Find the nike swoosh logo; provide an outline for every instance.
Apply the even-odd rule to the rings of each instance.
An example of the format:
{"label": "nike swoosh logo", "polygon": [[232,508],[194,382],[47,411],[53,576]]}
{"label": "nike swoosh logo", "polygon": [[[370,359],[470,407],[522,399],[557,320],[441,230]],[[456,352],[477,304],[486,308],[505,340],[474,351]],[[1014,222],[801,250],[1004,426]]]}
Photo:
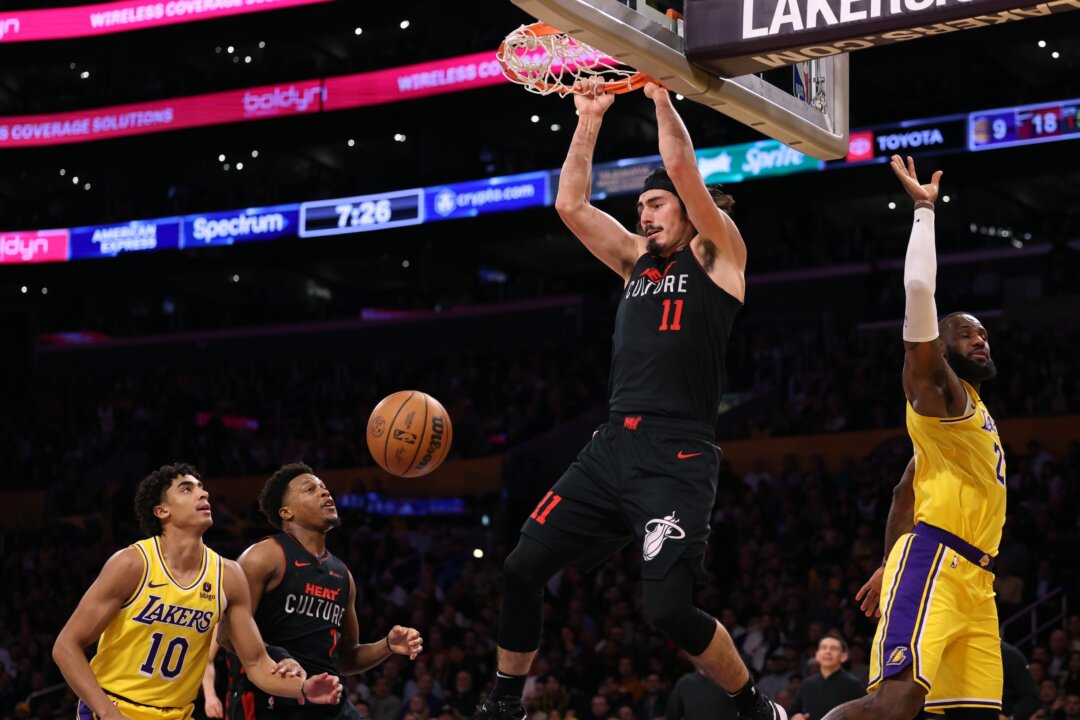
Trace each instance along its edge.
{"label": "nike swoosh logo", "polygon": [[168,584],[167,582],[156,584],[151,582],[147,584],[149,588],[157,588],[162,587]]}
{"label": "nike swoosh logo", "polygon": [[297,567],[302,567],[309,566],[312,564],[309,562],[302,563],[299,561],[294,561],[294,565]]}
{"label": "nike swoosh logo", "polygon": [[687,459],[695,457],[702,455],[702,452],[690,453],[685,453],[682,451],[677,452],[677,458],[681,460]]}

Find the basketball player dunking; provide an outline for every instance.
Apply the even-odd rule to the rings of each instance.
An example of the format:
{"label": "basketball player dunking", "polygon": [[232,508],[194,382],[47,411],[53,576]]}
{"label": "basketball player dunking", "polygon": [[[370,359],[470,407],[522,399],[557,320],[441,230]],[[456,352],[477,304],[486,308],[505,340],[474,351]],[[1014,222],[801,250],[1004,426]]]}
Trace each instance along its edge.
{"label": "basketball player dunking", "polygon": [[[212,523],[208,495],[195,469],[182,463],[160,467],[139,484],[134,505],[140,526],[149,537],[118,552],[109,559],[54,642],[53,657],[69,685],[80,698],[77,720],[185,720],[191,717],[207,658],[212,629],[224,618],[222,626],[229,628],[249,677],[269,694],[315,703],[337,703],[343,693],[338,678],[324,674],[307,678],[300,670],[290,673],[270,659],[251,615],[248,588],[239,566],[204,546],[202,536]],[[96,655],[88,663],[83,649],[97,640]]]}
{"label": "basketball player dunking", "polygon": [[912,720],[922,709],[966,720],[996,720],[1000,714],[1003,677],[1001,647],[993,587],[993,569],[1005,518],[1005,462],[997,427],[979,396],[981,382],[995,376],[986,329],[973,315],[955,312],[938,321],[935,299],[936,265],[934,205],[939,193],[940,171],[925,186],[918,183],[913,160],[892,156],[891,167],[915,203],[915,216],[906,256],[903,387],[907,401],[907,426],[916,453],[896,490],[887,531],[887,563],[859,593],[870,598],[880,596],[880,618],[872,649],[869,695],[834,709],[825,720]]}
{"label": "basketball player dunking", "polygon": [[[260,494],[259,505],[269,522],[283,531],[249,547],[238,560],[250,587],[256,622],[274,655],[294,657],[306,671],[342,676],[363,672],[382,663],[395,653],[415,658],[422,650],[422,639],[417,629],[394,626],[383,640],[368,644],[358,644],[359,626],[354,601],[356,590],[354,579],[344,563],[326,549],[326,534],[341,524],[329,490],[307,465],[297,463],[284,466],[268,479]],[[314,717],[343,720],[362,720],[359,711],[348,701],[316,711],[270,696],[255,687],[245,686],[242,702],[247,720],[310,720]],[[230,642],[227,633],[222,633],[221,644],[228,649]]]}
{"label": "basketball player dunking", "polygon": [[727,211],[734,201],[719,188],[703,184],[689,136],[665,89],[649,83],[644,92],[654,103],[663,165],[646,178],[638,203],[638,233],[632,233],[588,202],[592,156],[602,118],[615,99],[596,84],[578,86],[574,99],[580,118],[561,173],[556,208],[564,222],[592,253],[622,278],[625,288],[617,311],[609,386],[611,416],[525,522],[518,545],[505,560],[495,687],[477,711],[477,720],[523,719],[521,699],[525,678],[541,641],[543,588],[549,577],[573,561],[587,568],[635,539],[643,557],[643,606],[651,622],[688,653],[699,670],[731,694],[742,718],[765,720],[787,716],[758,692],[721,623],[693,605],[694,587],[705,580],[703,559],[709,534],[709,517],[715,498],[720,453],[714,444],[728,337],[745,292],[746,245]]}

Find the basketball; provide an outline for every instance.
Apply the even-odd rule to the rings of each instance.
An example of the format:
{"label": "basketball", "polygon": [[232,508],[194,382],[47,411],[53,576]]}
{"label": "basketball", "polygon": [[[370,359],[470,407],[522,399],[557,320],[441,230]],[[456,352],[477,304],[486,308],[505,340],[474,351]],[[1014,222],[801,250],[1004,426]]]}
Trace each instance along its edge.
{"label": "basketball", "polygon": [[432,472],[443,462],[450,448],[453,434],[451,421],[445,409],[436,399],[420,391],[406,390],[393,393],[380,401],[371,414],[367,426],[367,444],[373,458],[387,472],[400,477],[419,477]]}

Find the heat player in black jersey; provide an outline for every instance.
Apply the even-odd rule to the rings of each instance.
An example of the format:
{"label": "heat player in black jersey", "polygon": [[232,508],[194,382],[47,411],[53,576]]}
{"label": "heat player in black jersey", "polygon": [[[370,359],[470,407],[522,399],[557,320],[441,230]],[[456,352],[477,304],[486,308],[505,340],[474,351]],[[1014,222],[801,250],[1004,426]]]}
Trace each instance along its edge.
{"label": "heat player in black jersey", "polygon": [[[307,465],[297,463],[284,466],[268,479],[259,496],[260,507],[270,523],[283,531],[249,547],[238,560],[251,590],[254,617],[272,657],[294,657],[309,675],[324,672],[339,676],[359,673],[376,666],[395,653],[415,658],[422,649],[422,639],[416,629],[393,626],[386,638],[370,644],[359,644],[359,627],[354,602],[356,595],[355,581],[344,563],[326,549],[326,534],[341,523],[329,490]],[[252,686],[244,687],[243,708],[248,709],[247,720],[296,720],[315,717],[361,720],[357,709],[346,699],[322,711],[268,696]],[[222,645],[228,648],[228,639],[222,636]]]}
{"label": "heat player in black jersey", "polygon": [[624,282],[617,313],[609,385],[610,421],[599,429],[566,472],[545,495],[522,527],[519,543],[504,563],[503,601],[498,632],[498,670],[493,691],[476,712],[476,720],[520,720],[526,716],[520,701],[525,678],[540,643],[544,584],[554,573],[574,561],[586,568],[633,541],[642,553],[643,606],[652,623],[687,652],[699,670],[731,694],[742,718],[773,720],[787,715],[757,691],[726,630],[713,618],[693,605],[693,590],[706,579],[703,565],[721,455],[714,443],[723,379],[725,350],[733,321],[743,302],[747,248],[728,212],[734,201],[718,187],[709,188],[702,181],[691,140],[665,89],[650,83],[644,90],[655,106],[663,166],[646,179],[637,204],[638,226],[635,234],[589,203],[592,155],[603,116],[615,99],[598,84],[579,84],[574,90],[579,121],[560,177],[556,209],[568,228]]}

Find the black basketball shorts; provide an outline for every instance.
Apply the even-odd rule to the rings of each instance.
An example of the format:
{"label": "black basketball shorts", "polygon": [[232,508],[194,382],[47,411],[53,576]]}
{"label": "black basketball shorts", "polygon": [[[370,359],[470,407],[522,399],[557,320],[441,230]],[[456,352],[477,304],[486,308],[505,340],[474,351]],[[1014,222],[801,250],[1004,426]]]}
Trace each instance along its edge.
{"label": "black basketball shorts", "polygon": [[721,451],[714,443],[715,429],[703,423],[648,416],[626,416],[613,414],[607,424],[601,426],[573,463],[538,504],[520,531],[587,570],[634,540],[642,556],[642,576],[649,580],[662,580],[680,558],[687,558],[699,584],[707,579],[702,561],[710,533],[709,521],[715,499]]}

